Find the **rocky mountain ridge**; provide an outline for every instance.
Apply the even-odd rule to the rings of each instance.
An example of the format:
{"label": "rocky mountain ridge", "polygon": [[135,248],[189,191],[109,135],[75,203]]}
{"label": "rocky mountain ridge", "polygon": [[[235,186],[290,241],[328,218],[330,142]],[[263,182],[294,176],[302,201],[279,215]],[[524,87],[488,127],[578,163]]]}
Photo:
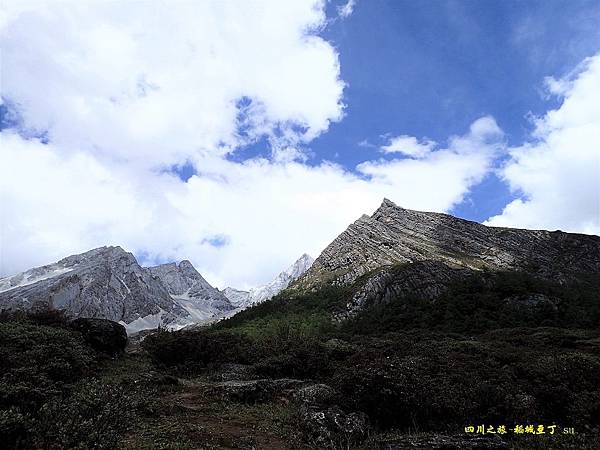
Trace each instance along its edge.
{"label": "rocky mountain ridge", "polygon": [[179,263],[169,263],[147,268],[151,274],[162,282],[173,299],[191,315],[191,323],[205,322],[225,312],[233,310],[234,306],[220,291],[209,284],[188,260],[184,260]]}
{"label": "rocky mountain ridge", "polygon": [[55,263],[32,269],[16,275],[0,279],[0,309],[8,310],[29,309],[37,310],[50,309],[64,310],[71,317],[105,318],[124,324],[130,333],[162,325],[172,328],[180,328],[190,324],[209,320],[218,315],[234,309],[227,298],[214,288],[197,272],[189,261],[183,261],[178,265],[173,263],[147,268],[141,267],[133,255],[117,246],[97,248],[81,254],[69,256]]}
{"label": "rocky mountain ridge", "polygon": [[[346,319],[373,305],[386,304],[401,298],[417,298],[433,301],[446,292],[452,285],[481,275],[487,272],[523,272],[533,277],[566,285],[583,277],[600,277],[600,237],[556,231],[531,230],[491,227],[445,214],[410,210],[399,207],[386,198],[382,204],[371,216],[364,215],[352,224],[331,243],[315,261],[310,269],[291,286],[291,290],[298,292],[315,290],[328,285],[353,287],[343,311],[338,311],[334,316],[339,320]],[[538,300],[542,298],[534,292],[529,296]],[[531,303],[529,297],[520,301],[525,304]],[[552,308],[552,301],[543,299]]]}
{"label": "rocky mountain ridge", "polygon": [[270,282],[262,286],[250,289],[249,291],[240,290],[229,287],[225,288],[222,292],[238,309],[243,309],[270,299],[286,288],[306,272],[314,262],[314,258],[307,254],[304,254],[285,270],[280,273]]}
{"label": "rocky mountain ridge", "polygon": [[414,211],[399,207],[385,198],[382,204],[371,216],[364,215],[352,224],[331,243],[315,261],[311,268],[299,279],[297,286],[311,287],[326,283],[341,285],[351,284],[360,277],[379,268],[400,264],[409,264],[421,261],[439,261],[453,268],[464,268],[474,270],[526,270],[536,272],[539,276],[565,280],[579,272],[600,273],[600,237],[555,231],[532,230],[492,227],[440,213]]}

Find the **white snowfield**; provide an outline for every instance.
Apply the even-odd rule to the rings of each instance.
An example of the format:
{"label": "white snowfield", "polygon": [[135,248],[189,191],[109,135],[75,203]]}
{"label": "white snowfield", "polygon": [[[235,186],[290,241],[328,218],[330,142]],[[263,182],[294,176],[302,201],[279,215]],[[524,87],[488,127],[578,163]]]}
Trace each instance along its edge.
{"label": "white snowfield", "polygon": [[4,292],[33,284],[37,282],[58,276],[73,270],[73,267],[56,267],[56,264],[35,269],[32,269],[17,275],[10,277],[0,278],[0,292]]}
{"label": "white snowfield", "polygon": [[124,326],[126,330],[128,335],[131,335],[147,329],[155,329],[163,324],[163,317],[165,314],[165,310],[160,310],[160,312],[156,314],[146,316],[142,318],[139,318],[129,323],[126,323],[122,321],[119,321],[120,324]]}

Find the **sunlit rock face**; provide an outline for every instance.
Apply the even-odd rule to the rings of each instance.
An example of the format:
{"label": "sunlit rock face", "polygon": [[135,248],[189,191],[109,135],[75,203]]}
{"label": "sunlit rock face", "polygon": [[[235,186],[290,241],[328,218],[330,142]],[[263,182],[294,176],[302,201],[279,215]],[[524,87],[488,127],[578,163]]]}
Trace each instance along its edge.
{"label": "sunlit rock face", "polygon": [[417,298],[425,300],[434,300],[446,292],[451,285],[474,275],[492,272],[509,271],[525,272],[535,277],[564,284],[583,277],[600,276],[600,236],[556,232],[490,227],[441,213],[422,212],[405,209],[386,199],[372,216],[364,215],[352,224],[325,249],[308,270],[291,288],[297,290],[313,290],[325,285],[352,286],[352,293],[347,302],[345,310],[337,313],[337,318],[343,320],[372,305],[387,303],[399,298]]}
{"label": "sunlit rock face", "polygon": [[138,264],[134,256],[117,246],[97,248],[84,253],[67,257],[56,263],[32,269],[17,275],[0,280],[0,309],[45,309],[49,308],[63,310],[71,317],[83,317],[102,318],[129,323],[146,316],[161,314],[165,323],[170,323],[178,317],[187,315],[186,311],[175,303],[163,283],[151,275],[149,271]]}
{"label": "sunlit rock face", "polygon": [[30,310],[59,309],[71,317],[103,318],[123,323],[130,333],[159,326],[176,329],[195,323],[206,322],[234,308],[228,299],[201,276],[188,260],[178,264],[171,263],[149,268],[141,267],[133,255],[116,246],[97,248],[81,254],[70,256],[52,264],[32,269],[14,276],[0,279],[0,309],[9,310],[25,309]]}
{"label": "sunlit rock face", "polygon": [[295,261],[292,265],[280,273],[270,282],[262,286],[253,288],[248,291],[240,290],[229,287],[225,288],[222,292],[231,302],[236,308],[243,309],[256,304],[261,303],[272,298],[291,284],[305,273],[310,268],[314,261],[314,258],[307,254],[303,254],[299,259]]}
{"label": "sunlit rock face", "polygon": [[364,215],[352,224],[325,249],[297,284],[306,287],[315,286],[327,282],[343,285],[352,283],[365,274],[382,267],[400,264],[408,264],[424,261],[435,261],[443,263],[452,268],[462,268],[474,270],[526,270],[546,278],[566,280],[581,273],[600,273],[600,236],[557,232],[489,227],[478,223],[457,218],[446,214],[414,211],[397,206],[386,198],[372,216]]}

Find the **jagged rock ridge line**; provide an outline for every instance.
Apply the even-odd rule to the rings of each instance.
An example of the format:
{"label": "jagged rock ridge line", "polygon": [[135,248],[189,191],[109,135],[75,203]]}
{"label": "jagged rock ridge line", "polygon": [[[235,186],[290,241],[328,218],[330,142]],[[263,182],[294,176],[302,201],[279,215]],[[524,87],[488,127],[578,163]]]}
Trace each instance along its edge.
{"label": "jagged rock ridge line", "polygon": [[581,273],[600,273],[600,237],[556,231],[531,230],[490,227],[442,213],[422,212],[401,208],[386,198],[371,217],[364,215],[352,224],[331,243],[315,261],[310,269],[296,283],[297,287],[311,288],[324,283],[343,285],[352,283],[362,276],[377,269],[398,264],[425,261],[435,261],[443,263],[451,268],[478,270],[485,268],[492,270],[527,270],[543,277],[564,280]]}
{"label": "jagged rock ridge line", "polygon": [[[344,320],[373,305],[384,304],[404,298],[416,298],[433,301],[444,293],[454,284],[474,275],[481,274],[483,269],[491,271],[521,271],[536,277],[561,283],[568,283],[590,275],[600,277],[600,237],[596,236],[570,233],[488,227],[481,224],[438,213],[413,211],[399,207],[386,198],[371,217],[364,215],[345,230],[317,258],[310,269],[291,286],[293,291],[313,290],[325,285],[352,286],[352,293],[343,309],[333,314],[337,319]],[[533,293],[531,298],[519,299],[526,303],[545,301],[551,306],[552,301]]]}
{"label": "jagged rock ridge line", "polygon": [[237,309],[243,309],[270,299],[286,288],[306,272],[310,268],[314,260],[309,254],[303,254],[300,258],[293,263],[290,267],[280,273],[270,282],[262,286],[250,289],[249,291],[240,290],[229,287],[225,288],[222,292],[231,302]]}
{"label": "jagged rock ridge line", "polygon": [[229,310],[233,308],[228,299],[217,289],[211,286],[193,266],[189,261],[185,260],[178,264],[174,263],[170,263],[148,268],[152,275],[162,281],[168,290],[169,294],[177,298],[200,302],[204,305],[212,307],[221,310]]}
{"label": "jagged rock ridge line", "polygon": [[36,310],[51,309],[63,310],[71,317],[104,318],[124,323],[130,332],[156,327],[161,324],[176,328],[211,318],[223,311],[229,311],[234,307],[218,290],[209,285],[187,260],[178,265],[174,263],[148,268],[141,267],[132,254],[118,247],[100,247],[78,255],[70,256],[52,264],[32,269],[14,276],[0,279],[0,309],[32,309]]}

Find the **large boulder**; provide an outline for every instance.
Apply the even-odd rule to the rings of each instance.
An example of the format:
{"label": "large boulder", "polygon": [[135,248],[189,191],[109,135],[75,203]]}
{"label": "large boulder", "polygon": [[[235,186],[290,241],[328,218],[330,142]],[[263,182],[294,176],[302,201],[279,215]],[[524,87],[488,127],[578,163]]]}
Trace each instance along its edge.
{"label": "large boulder", "polygon": [[367,415],[361,412],[355,412],[345,413],[341,408],[334,406],[324,409],[317,406],[304,406],[300,408],[300,424],[305,438],[310,444],[322,449],[339,448],[347,448],[361,442],[366,438],[370,428]]}
{"label": "large boulder", "polygon": [[313,384],[301,387],[296,391],[295,396],[300,402],[311,405],[318,405],[327,406],[335,404],[338,399],[339,401],[340,394],[328,385],[324,384]]}
{"label": "large boulder", "polygon": [[125,327],[120,324],[107,319],[89,318],[79,318],[74,320],[70,324],[71,328],[82,333],[85,340],[93,349],[112,355],[120,354],[124,351],[127,344],[127,335]]}

